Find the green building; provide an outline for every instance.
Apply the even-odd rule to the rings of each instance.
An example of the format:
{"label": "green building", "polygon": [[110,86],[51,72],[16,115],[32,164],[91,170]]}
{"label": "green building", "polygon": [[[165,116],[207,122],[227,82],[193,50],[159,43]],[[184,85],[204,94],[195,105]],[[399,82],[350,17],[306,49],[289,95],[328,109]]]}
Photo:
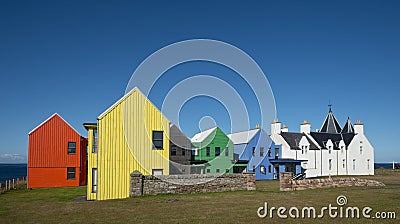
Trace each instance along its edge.
{"label": "green building", "polygon": [[193,153],[193,159],[192,164],[196,166],[204,166],[204,170],[203,173],[208,174],[208,173],[212,174],[233,173],[233,165],[232,163],[234,159],[233,143],[221,129],[217,127],[215,127],[199,133],[193,136],[191,140],[193,146],[195,147]]}

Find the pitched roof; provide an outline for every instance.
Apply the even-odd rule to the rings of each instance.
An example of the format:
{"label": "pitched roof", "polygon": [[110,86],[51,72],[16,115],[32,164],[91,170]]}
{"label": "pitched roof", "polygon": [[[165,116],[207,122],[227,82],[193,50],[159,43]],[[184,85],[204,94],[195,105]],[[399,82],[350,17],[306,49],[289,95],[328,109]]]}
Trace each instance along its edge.
{"label": "pitched roof", "polygon": [[354,133],[354,128],[349,118],[348,118],[345,125],[342,130],[341,133]]}
{"label": "pitched roof", "polygon": [[322,148],[326,148],[326,143],[327,143],[329,139],[333,142],[334,148],[335,149],[339,149],[339,144],[342,139],[347,147],[348,146],[352,140],[355,135],[354,133],[337,134],[331,133],[311,132],[310,134]]}
{"label": "pitched roof", "polygon": [[300,141],[303,136],[305,136],[310,144],[310,149],[315,150],[319,149],[309,137],[303,133],[286,132],[282,132],[281,135],[284,139],[289,145],[291,149],[300,149],[299,146]]}
{"label": "pitched roof", "polygon": [[330,109],[328,114],[321,128],[320,132],[327,133],[339,133],[341,132],[341,128],[337,120],[333,114],[331,109]]}
{"label": "pitched roof", "polygon": [[192,143],[193,142],[203,142],[213,131],[217,129],[217,127],[214,127],[212,128],[196,134],[191,138]]}
{"label": "pitched roof", "polygon": [[245,144],[250,142],[254,137],[261,129],[251,129],[253,130],[244,131],[233,133],[227,135],[235,145],[240,144]]}
{"label": "pitched roof", "polygon": [[28,133],[28,135],[29,135],[35,131],[44,124],[46,123],[54,117],[58,117],[59,118],[64,122],[78,134],[80,135],[80,133],[75,129],[64,119],[59,115],[59,114],[55,113],[52,115],[44,121],[41,123]]}

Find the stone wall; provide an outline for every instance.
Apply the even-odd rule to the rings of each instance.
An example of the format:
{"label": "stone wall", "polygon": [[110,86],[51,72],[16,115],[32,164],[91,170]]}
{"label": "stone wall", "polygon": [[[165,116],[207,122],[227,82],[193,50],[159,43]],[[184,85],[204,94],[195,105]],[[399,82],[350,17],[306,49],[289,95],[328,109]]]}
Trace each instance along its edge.
{"label": "stone wall", "polygon": [[326,188],[337,187],[362,186],[384,186],[386,185],[378,181],[372,180],[363,179],[351,177],[336,177],[332,178],[314,179],[295,180],[291,180],[292,174],[291,172],[280,172],[280,190],[283,191],[304,190],[307,189]]}
{"label": "stone wall", "polygon": [[216,175],[208,174],[176,175],[160,176],[143,176],[139,171],[134,171],[131,176],[130,196],[150,195],[163,194],[190,194],[195,193],[218,192],[243,190],[256,190],[255,173],[231,174]]}

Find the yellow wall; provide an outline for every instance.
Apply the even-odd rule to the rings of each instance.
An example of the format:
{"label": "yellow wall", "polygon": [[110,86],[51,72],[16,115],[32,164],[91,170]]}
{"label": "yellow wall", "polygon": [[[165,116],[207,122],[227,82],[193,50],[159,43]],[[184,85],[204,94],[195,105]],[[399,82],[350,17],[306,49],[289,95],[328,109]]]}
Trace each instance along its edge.
{"label": "yellow wall", "polygon": [[[169,175],[169,122],[165,116],[136,88],[127,94],[98,118],[98,151],[97,155],[98,181],[97,200],[101,200],[123,198],[129,197],[130,183],[130,173],[137,170],[146,175],[152,175],[152,169],[162,169],[164,175]],[[163,131],[163,150],[154,150],[152,143],[152,130],[159,131]],[[91,170],[95,165],[89,161],[93,159],[89,153],[88,180],[91,181]],[[88,183],[88,200],[91,196],[91,192],[89,181]]]}
{"label": "yellow wall", "polygon": [[88,161],[87,180],[87,200],[96,200],[96,193],[93,193],[92,190],[92,168],[97,168],[97,153],[94,153],[92,152],[93,148],[93,140],[94,142],[93,135],[93,128],[89,128],[88,131]]}

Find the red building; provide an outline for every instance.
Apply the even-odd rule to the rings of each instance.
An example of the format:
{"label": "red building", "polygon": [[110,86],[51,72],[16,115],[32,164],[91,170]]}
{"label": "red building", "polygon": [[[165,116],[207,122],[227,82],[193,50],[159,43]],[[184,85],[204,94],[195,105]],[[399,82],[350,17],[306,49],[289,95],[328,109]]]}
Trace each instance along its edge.
{"label": "red building", "polygon": [[86,151],[87,139],[83,137],[60,116],[58,114],[54,114],[41,124],[31,131],[28,135],[29,140],[28,147],[28,188],[41,188],[56,187],[75,186],[86,185],[87,167]]}

